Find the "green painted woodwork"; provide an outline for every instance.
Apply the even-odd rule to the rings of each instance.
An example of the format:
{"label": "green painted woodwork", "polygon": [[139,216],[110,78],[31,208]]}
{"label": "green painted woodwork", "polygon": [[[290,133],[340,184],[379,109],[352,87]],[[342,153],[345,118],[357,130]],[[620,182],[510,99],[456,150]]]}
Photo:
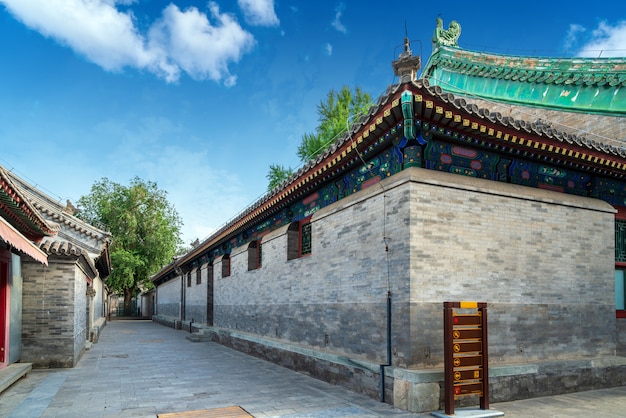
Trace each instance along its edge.
{"label": "green painted woodwork", "polygon": [[407,90],[402,93],[401,97],[402,111],[405,122],[404,127],[404,136],[408,139],[415,139],[415,127],[413,123],[413,116],[414,112],[413,107],[413,94]]}
{"label": "green painted woodwork", "polygon": [[436,28],[433,37],[433,41],[435,44],[455,47],[458,46],[458,39],[460,35],[461,31],[461,27],[459,23],[455,21],[451,21],[447,30],[443,28],[443,20],[438,17],[437,22]]}
{"label": "green painted woodwork", "polygon": [[[615,280],[615,304],[617,310],[623,310],[626,308],[625,304],[626,298],[625,275],[625,270],[616,269],[614,274]],[[616,232],[617,228],[616,226]],[[617,238],[617,232],[616,233]]]}
{"label": "green painted woodwork", "polygon": [[307,222],[302,225],[301,238],[301,254],[306,255],[311,254],[312,250],[312,246],[311,223]]}
{"label": "green painted woodwork", "polygon": [[622,220],[615,220],[615,262],[626,262],[626,221]]}
{"label": "green painted woodwork", "polygon": [[452,93],[475,96],[501,102],[544,107],[552,109],[606,115],[626,115],[626,58],[550,58],[515,56],[482,53],[436,44],[433,52],[422,73],[422,77],[428,80],[431,85],[439,85],[443,89]]}
{"label": "green painted woodwork", "polygon": [[[225,241],[207,250],[189,263],[190,268],[212,261],[218,256],[230,253],[233,248],[241,246],[248,242],[260,239],[271,230],[309,217],[320,209],[374,184],[409,167],[420,167],[457,174],[577,195],[598,198],[616,206],[626,206],[626,182],[617,179],[607,178],[560,165],[554,165],[537,160],[534,156],[517,152],[513,149],[503,150],[483,138],[439,126],[434,123],[421,120],[413,113],[413,129],[407,130],[404,123],[397,123],[370,143],[362,152],[363,162],[356,158],[351,165],[326,183],[322,184],[262,221],[232,235]],[[616,236],[620,233],[616,246],[616,261],[626,261],[626,221],[622,224],[616,224]],[[415,132],[415,138],[406,138],[404,132]]]}

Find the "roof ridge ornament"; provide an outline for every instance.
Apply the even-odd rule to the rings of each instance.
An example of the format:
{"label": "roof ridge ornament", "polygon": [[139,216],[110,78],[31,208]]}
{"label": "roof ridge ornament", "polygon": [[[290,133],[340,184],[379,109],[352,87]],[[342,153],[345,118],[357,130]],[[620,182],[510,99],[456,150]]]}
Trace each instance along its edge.
{"label": "roof ridge ornament", "polygon": [[421,66],[421,58],[418,56],[413,56],[410,47],[410,41],[407,35],[404,39],[404,51],[399,55],[398,59],[392,62],[392,66],[395,75],[400,77],[400,83],[404,83],[413,81],[416,79],[417,73]]}
{"label": "roof ridge ornament", "polygon": [[461,33],[461,27],[459,23],[455,20],[451,21],[449,25],[447,30],[443,28],[443,20],[439,17],[437,17],[437,25],[435,29],[432,41],[435,46],[442,45],[452,47],[458,47],[458,39]]}

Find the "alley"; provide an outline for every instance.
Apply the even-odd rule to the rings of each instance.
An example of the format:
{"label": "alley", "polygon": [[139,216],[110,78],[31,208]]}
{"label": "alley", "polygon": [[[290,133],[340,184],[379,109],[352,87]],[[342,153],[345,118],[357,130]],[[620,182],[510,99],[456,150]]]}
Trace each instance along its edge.
{"label": "alley", "polygon": [[209,409],[232,406],[239,406],[255,417],[336,417],[419,416],[394,409],[386,404],[219,345],[209,342],[194,343],[187,340],[185,331],[178,331],[147,321],[111,321],[105,328],[99,341],[88,350],[74,369],[34,370],[8,390],[0,395],[0,416],[32,418],[37,417],[154,417],[158,414]]}
{"label": "alley", "polygon": [[[231,407],[240,407],[254,417],[310,418],[385,417],[427,417],[431,414],[411,414],[364,396],[210,342],[192,342],[186,339],[187,334],[147,321],[111,321],[106,327],[98,343],[85,353],[77,367],[71,369],[35,370],[0,395],[0,417],[21,418],[52,417],[74,418],[95,417],[155,417],[160,414]],[[611,418],[622,417],[626,406],[626,387],[608,389],[496,404],[492,408],[505,413],[506,417],[584,417],[601,416]]]}

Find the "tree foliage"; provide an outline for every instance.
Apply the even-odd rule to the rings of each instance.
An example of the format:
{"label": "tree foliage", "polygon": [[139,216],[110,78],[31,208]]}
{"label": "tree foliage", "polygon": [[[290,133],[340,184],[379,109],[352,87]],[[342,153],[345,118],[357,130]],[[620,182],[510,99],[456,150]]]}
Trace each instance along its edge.
{"label": "tree foliage", "polygon": [[302,140],[297,152],[301,162],[306,162],[317,157],[320,154],[329,146],[336,141],[339,136],[347,130],[351,118],[366,113],[369,108],[373,103],[371,96],[367,93],[363,92],[360,87],[356,87],[353,93],[347,86],[343,86],[339,92],[331,89],[326,98],[325,101],[321,101],[317,108],[319,124],[315,133],[310,133],[303,136]]}
{"label": "tree foliage", "polygon": [[125,314],[129,315],[131,299],[140,291],[153,288],[150,277],[164,265],[168,264],[176,253],[177,247],[181,244],[180,233],[182,222],[173,206],[167,200],[167,192],[158,189],[156,183],[143,181],[136,176],[127,187],[104,178],[94,184],[89,195],[81,197],[78,202],[81,209],[79,215],[83,220],[107,230],[113,235],[110,250],[112,271],[106,282],[108,288],[117,294],[123,294]]}
{"label": "tree foliage", "polygon": [[266,177],[268,180],[268,190],[271,190],[278,185],[288,178],[293,174],[293,169],[287,167],[287,168],[281,165],[273,164],[269,167],[269,171]]}
{"label": "tree foliage", "polygon": [[[303,163],[315,158],[333,143],[347,129],[351,119],[367,112],[373,101],[370,95],[357,86],[352,92],[347,86],[343,86],[340,91],[331,89],[324,100],[317,106],[319,124],[314,133],[305,133],[297,150],[297,155]],[[272,189],[290,176],[294,172],[290,167],[272,164],[266,177],[268,181],[268,190]]]}

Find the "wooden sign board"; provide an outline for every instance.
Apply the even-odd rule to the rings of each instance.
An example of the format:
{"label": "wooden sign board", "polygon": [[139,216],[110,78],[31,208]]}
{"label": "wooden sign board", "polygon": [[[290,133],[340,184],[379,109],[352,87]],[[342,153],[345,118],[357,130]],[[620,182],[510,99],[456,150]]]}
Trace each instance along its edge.
{"label": "wooden sign board", "polygon": [[444,302],[444,358],[445,394],[445,414],[454,415],[454,401],[462,396],[478,395],[480,399],[480,409],[489,409],[487,334],[487,308],[486,303],[470,302]]}

